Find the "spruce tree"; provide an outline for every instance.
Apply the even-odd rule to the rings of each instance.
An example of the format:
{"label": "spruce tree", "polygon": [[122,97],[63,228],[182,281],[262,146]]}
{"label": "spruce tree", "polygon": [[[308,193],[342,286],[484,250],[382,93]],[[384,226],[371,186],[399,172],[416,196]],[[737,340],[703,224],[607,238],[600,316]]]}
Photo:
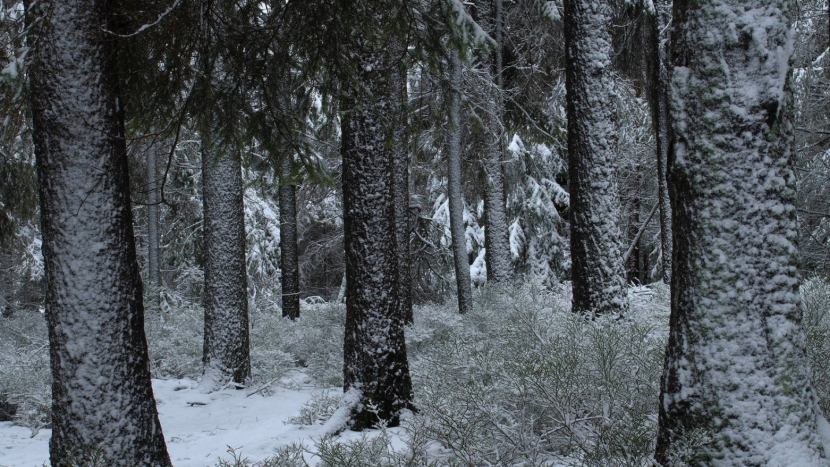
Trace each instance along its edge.
{"label": "spruce tree", "polygon": [[347,38],[349,49],[349,74],[342,74],[343,96],[341,100],[342,168],[344,239],[346,254],[346,300],[347,310],[344,349],[344,391],[355,390],[361,395],[351,420],[353,430],[371,427],[380,418],[392,426],[398,425],[401,411],[409,407],[412,399],[412,384],[409,372],[404,334],[405,316],[401,315],[397,283],[399,274],[398,251],[396,244],[395,172],[395,152],[396,95],[400,94],[400,66],[406,48],[400,46],[401,37],[396,34],[383,35],[379,25],[390,25],[404,11],[402,7],[381,13],[375,7],[346,7],[351,18],[364,27],[350,30]]}
{"label": "spruce tree", "polygon": [[49,334],[52,377],[52,435],[50,441],[50,458],[52,467],[84,466],[91,455],[100,451],[109,466],[171,466],[153,397],[144,329],[142,287],[137,263],[129,189],[126,141],[117,73],[117,38],[103,31],[112,31],[117,13],[112,3],[69,0],[47,0],[28,5],[27,22],[32,25],[31,104],[40,193],[43,251],[47,288],[45,304]]}
{"label": "spruce tree", "polygon": [[620,228],[618,224],[620,204],[616,175],[616,145],[617,139],[614,115],[610,35],[609,31],[611,8],[607,0],[582,1],[578,0],[566,0],[564,20],[567,62],[566,69],[568,149],[570,197],[573,310],[577,312],[600,313],[624,313],[628,307],[626,292]]}
{"label": "spruce tree", "polygon": [[280,164],[279,197],[280,223],[280,258],[282,297],[282,315],[292,320],[298,319],[300,313],[300,299],[299,274],[297,217],[296,184],[292,179],[292,158],[290,153],[284,153]]}
{"label": "spruce tree", "polygon": [[821,417],[814,398],[801,321],[798,264],[795,176],[791,167],[793,133],[789,62],[790,24],[797,4],[788,0],[675,0],[671,60],[671,110],[673,139],[670,156],[674,240],[670,332],[661,387],[656,460],[662,465],[718,466],[830,466],[817,431],[817,419]]}

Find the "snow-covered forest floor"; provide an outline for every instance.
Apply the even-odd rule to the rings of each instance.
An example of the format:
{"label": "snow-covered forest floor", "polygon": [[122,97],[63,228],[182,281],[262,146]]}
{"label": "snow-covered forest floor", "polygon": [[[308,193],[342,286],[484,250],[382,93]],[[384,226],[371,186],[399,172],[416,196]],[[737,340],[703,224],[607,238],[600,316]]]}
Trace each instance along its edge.
{"label": "snow-covered forest floor", "polygon": [[[406,419],[402,427],[363,433],[345,431],[334,437],[325,436],[341,392],[344,307],[330,304],[305,305],[297,322],[258,312],[252,314],[252,364],[255,376],[246,388],[203,394],[196,385],[201,362],[201,308],[169,296],[165,315],[147,318],[147,333],[152,359],[155,395],[167,444],[175,467],[263,465],[268,467],[319,466],[531,465],[642,466],[651,458],[656,430],[657,397],[668,325],[668,290],[664,285],[630,288],[632,312],[623,319],[586,320],[569,312],[569,286],[553,291],[527,285],[513,290],[479,289],[471,314],[458,316],[454,304],[416,306],[415,325],[407,329],[407,341],[418,412]],[[15,422],[0,422],[0,466],[40,467],[48,458],[49,387],[48,348],[42,315],[22,312],[0,322],[0,390],[19,406]],[[806,331],[820,405],[826,412],[830,383],[830,286],[819,280],[804,285]]]}

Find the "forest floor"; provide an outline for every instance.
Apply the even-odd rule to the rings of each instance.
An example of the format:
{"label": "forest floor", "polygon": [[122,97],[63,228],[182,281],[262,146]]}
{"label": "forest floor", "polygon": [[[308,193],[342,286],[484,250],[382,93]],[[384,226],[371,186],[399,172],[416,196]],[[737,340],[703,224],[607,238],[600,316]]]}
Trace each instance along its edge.
{"label": "forest floor", "polygon": [[[281,318],[279,313],[255,310],[251,314],[251,349],[252,377],[248,387],[205,394],[197,387],[201,364],[203,321],[201,307],[185,300],[173,301],[166,314],[146,319],[154,391],[167,446],[175,467],[404,467],[472,465],[574,467],[651,465],[657,427],[657,405],[669,320],[669,290],[664,284],[629,288],[630,310],[623,319],[613,316],[590,319],[571,313],[569,284],[552,289],[526,284],[517,287],[477,289],[471,312],[459,316],[454,302],[417,305],[414,325],[407,328],[407,350],[417,413],[406,418],[402,427],[356,433],[347,430],[330,438],[339,417],[333,417],[341,396],[345,306],[333,304],[306,304],[296,322]],[[39,312],[19,312],[9,319],[0,319],[0,388],[18,408],[15,423],[0,422],[0,467],[47,467],[51,400],[48,344],[45,321]],[[821,409],[830,412],[830,282],[812,279],[802,287],[807,348],[813,367],[813,386]]]}
{"label": "forest floor", "polygon": [[[232,447],[238,454],[256,463],[272,455],[275,448],[296,443],[311,447],[323,436],[324,425],[302,425],[289,423],[289,418],[297,416],[303,406],[323,390],[309,384],[310,380],[303,373],[293,372],[292,376],[284,378],[273,390],[253,394],[245,390],[228,389],[209,394],[202,394],[193,379],[163,380],[153,379],[154,392],[169,453],[175,467],[213,467],[222,459],[231,461],[233,456],[227,451]],[[49,465],[48,443],[52,430],[42,429],[34,433],[31,429],[14,425],[10,422],[1,422],[0,427],[0,467],[40,467]],[[404,446],[400,438],[401,428],[389,428],[393,447]],[[362,438],[363,434],[347,430],[339,435],[339,442]],[[318,463],[314,456],[306,453],[306,459],[311,466]],[[332,394],[340,394],[342,389],[331,389]],[[375,430],[367,436],[376,436],[381,431]]]}

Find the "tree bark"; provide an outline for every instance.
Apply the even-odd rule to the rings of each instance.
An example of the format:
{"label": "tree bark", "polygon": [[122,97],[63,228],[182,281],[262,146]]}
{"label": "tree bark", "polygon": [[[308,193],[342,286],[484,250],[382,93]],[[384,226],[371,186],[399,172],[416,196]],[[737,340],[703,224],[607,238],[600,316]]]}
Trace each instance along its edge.
{"label": "tree bark", "polygon": [[247,294],[246,245],[241,167],[241,159],[232,154],[213,152],[210,141],[202,139],[202,171],[204,242],[204,273],[205,277],[204,304],[205,323],[203,359],[205,372],[201,383],[203,390],[212,391],[231,381],[240,384],[244,383],[250,372],[249,333]]}
{"label": "tree bark", "polygon": [[614,115],[612,78],[610,57],[611,49],[609,30],[611,9],[605,0],[594,1],[566,0],[564,18],[567,62],[566,71],[569,176],[570,192],[573,311],[599,314],[608,312],[623,313],[628,309],[622,253],[621,234],[618,222],[620,211],[619,189],[616,180],[617,139]]}
{"label": "tree bark", "polygon": [[494,90],[489,111],[489,132],[493,138],[489,143],[484,163],[485,185],[484,203],[485,211],[485,258],[488,282],[498,283],[508,281],[512,275],[512,264],[510,253],[508,223],[505,202],[504,163],[504,115],[502,63],[503,29],[503,7],[502,0],[494,0],[494,39],[497,44],[493,59],[493,68]]}
{"label": "tree bark", "polygon": [[448,197],[450,220],[450,228],[453,258],[455,271],[459,312],[463,314],[469,311],[472,305],[472,290],[469,260],[467,250],[463,212],[464,207],[463,192],[461,181],[461,133],[462,129],[460,118],[461,96],[459,91],[462,85],[462,66],[457,49],[451,49],[450,54],[450,83],[453,88],[450,95],[450,99],[447,158],[448,162]]}
{"label": "tree bark", "polygon": [[160,313],[160,294],[161,278],[160,274],[159,223],[159,201],[160,203],[157,157],[158,148],[152,146],[147,152],[148,202],[147,206],[148,220],[148,281],[150,288],[150,313]]}
{"label": "tree bark", "polygon": [[117,42],[100,31],[109,28],[115,14],[110,3],[72,0],[44,0],[27,8],[27,23],[33,25],[31,75],[33,134],[39,181],[45,274],[47,286],[45,305],[49,333],[52,380],[52,435],[50,441],[50,460],[53,467],[84,465],[95,451],[104,455],[108,466],[171,466],[158,417],[150,379],[148,351],[144,331],[144,313],[141,282],[135,248],[124,125],[116,70]]}
{"label": "tree bark", "polygon": [[792,167],[792,102],[789,65],[788,38],[796,2],[759,0],[676,0],[674,6],[674,20],[671,85],[672,144],[670,158],[674,240],[670,332],[661,387],[656,460],[663,465],[719,466],[830,466],[817,431],[818,410],[813,393],[801,322],[798,265],[795,177]]}
{"label": "tree bark", "polygon": [[395,228],[397,251],[398,277],[396,283],[399,307],[399,312],[407,324],[413,324],[412,282],[411,277],[409,205],[409,175],[410,155],[408,141],[408,112],[407,71],[405,67],[400,66],[396,73],[395,94],[396,125],[394,131],[393,190],[395,209]]}
{"label": "tree bark", "polygon": [[[361,402],[352,417],[351,428],[358,430],[372,426],[380,417],[393,427],[399,423],[400,412],[411,405],[412,393],[404,335],[404,318],[400,315],[396,283],[398,276],[393,171],[394,149],[386,142],[393,137],[394,114],[393,107],[397,66],[388,50],[378,51],[364,39],[358,37],[352,50],[355,75],[347,82],[346,96],[342,101],[342,148],[343,166],[344,240],[346,252],[346,296],[347,310],[344,349],[344,391],[354,389],[360,392]],[[368,409],[371,403],[377,407],[377,414]]]}
{"label": "tree bark", "polygon": [[294,320],[300,316],[300,300],[299,277],[297,217],[296,202],[296,185],[290,181],[292,168],[290,155],[286,153],[282,157],[279,192],[280,228],[280,249],[282,292],[282,316]]}
{"label": "tree bark", "polygon": [[658,201],[660,213],[660,233],[663,283],[670,284],[671,278],[672,238],[671,223],[672,216],[668,185],[667,161],[670,142],[668,75],[666,63],[665,48],[661,45],[659,11],[656,7],[653,12],[647,12],[646,18],[649,37],[648,43],[650,59],[656,66],[652,66],[652,75],[650,79],[650,102],[656,142]]}
{"label": "tree bark", "polygon": [[640,227],[640,216],[642,208],[641,197],[641,177],[640,166],[638,163],[634,170],[632,183],[634,186],[629,188],[628,191],[632,198],[628,207],[628,231],[626,237],[627,243],[633,247],[632,253],[627,255],[623,254],[623,261],[626,267],[627,281],[630,284],[640,284],[641,262],[640,264],[641,248],[638,234]]}

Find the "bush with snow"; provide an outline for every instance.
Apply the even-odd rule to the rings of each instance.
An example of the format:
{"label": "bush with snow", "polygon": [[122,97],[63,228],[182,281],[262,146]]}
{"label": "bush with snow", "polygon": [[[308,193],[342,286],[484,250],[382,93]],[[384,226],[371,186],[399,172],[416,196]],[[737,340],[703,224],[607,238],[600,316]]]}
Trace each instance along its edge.
{"label": "bush with snow", "polygon": [[40,312],[20,311],[9,317],[0,317],[0,395],[5,396],[7,403],[15,406],[14,420],[17,424],[30,428],[34,434],[42,428],[48,427],[51,422],[51,379],[47,329],[44,317]]}
{"label": "bush with snow", "polygon": [[[556,289],[530,285],[513,288],[484,287],[477,291],[472,312],[459,316],[453,302],[416,306],[415,323],[406,330],[417,413],[407,418],[394,435],[382,429],[364,437],[346,441],[337,437],[314,439],[309,445],[294,444],[280,448],[273,457],[257,463],[247,462],[241,452],[234,452],[222,466],[258,466],[263,467],[315,465],[401,466],[546,465],[645,466],[652,454],[656,428],[658,391],[668,324],[668,288],[660,284],[630,289],[631,313],[620,319],[610,317],[593,320],[571,313],[569,287],[565,284]],[[322,425],[337,407],[342,379],[343,304],[304,304],[299,320],[289,321],[275,313],[251,312],[251,343],[253,375],[249,390],[260,389],[263,394],[280,384],[318,392],[305,407],[297,407],[297,414],[286,423]],[[48,425],[51,402],[46,326],[41,313],[21,312],[0,320],[0,393],[19,407],[14,421],[35,431]],[[202,307],[170,294],[163,315],[149,317],[146,324],[153,374],[156,378],[198,378],[201,372]],[[830,282],[814,278],[803,285],[805,331],[817,398],[825,414],[830,405]]]}
{"label": "bush with snow", "polygon": [[624,319],[608,318],[588,319],[570,312],[570,298],[567,286],[556,292],[532,286],[504,290],[486,289],[479,295],[473,311],[462,318],[451,314],[451,307],[425,307],[417,317],[410,354],[420,427],[435,444],[447,465],[539,465],[565,459],[584,465],[621,466],[643,465],[651,456],[656,430],[656,405],[668,322],[667,289],[660,285],[653,288],[639,288],[631,290],[632,312]]}

